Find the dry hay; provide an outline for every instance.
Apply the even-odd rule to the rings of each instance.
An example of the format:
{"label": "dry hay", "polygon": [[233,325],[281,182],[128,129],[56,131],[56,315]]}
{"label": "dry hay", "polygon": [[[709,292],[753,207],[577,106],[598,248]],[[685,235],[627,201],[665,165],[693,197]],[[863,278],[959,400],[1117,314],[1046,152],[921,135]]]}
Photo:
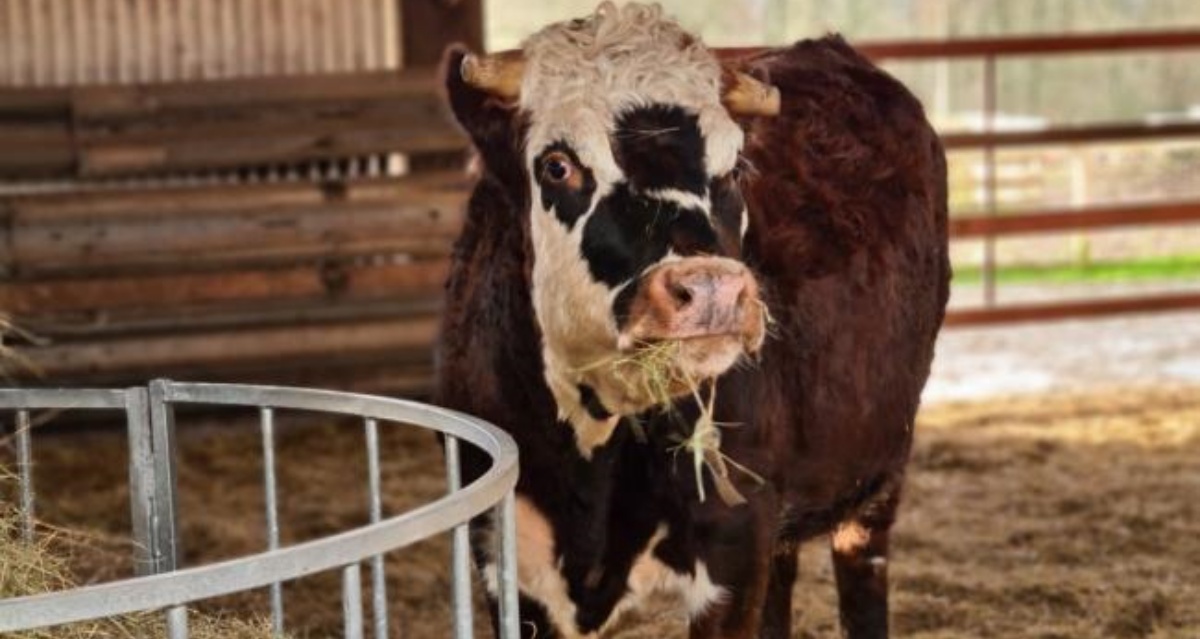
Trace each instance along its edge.
{"label": "dry hay", "polygon": [[[737,426],[734,424],[722,424],[714,420],[716,388],[714,379],[697,379],[679,368],[678,363],[683,342],[669,339],[642,343],[629,350],[600,360],[582,368],[579,372],[603,369],[608,376],[618,381],[624,388],[626,395],[649,397],[660,410],[670,411],[676,398],[690,396],[700,411],[690,435],[672,450],[691,457],[696,486],[700,501],[707,499],[703,478],[706,471],[712,480],[718,494],[724,503],[731,506],[745,503],[745,499],[734,486],[730,478],[730,472],[741,472],[762,484],[763,479],[721,452],[721,427]],[[766,317],[771,321],[765,304],[759,302]]]}
{"label": "dry hay", "polygon": [[[905,500],[893,539],[893,625],[896,636],[926,638],[970,637],[1067,638],[1200,637],[1200,422],[1200,389],[1121,389],[1089,395],[1043,396],[927,407],[921,414]],[[190,565],[263,548],[258,434],[247,421],[225,428],[189,426],[183,419],[181,480],[187,560]],[[284,540],[295,541],[357,525],[365,521],[362,439],[357,423],[292,425],[281,414],[279,456]],[[109,434],[36,438],[41,513],[54,522],[71,522],[110,534],[127,530],[123,441]],[[429,639],[449,636],[448,544],[444,536],[389,557],[389,594],[395,608],[392,622],[402,636]],[[386,509],[394,513],[435,497],[443,492],[441,450],[427,433],[383,430]],[[795,603],[795,637],[837,637],[832,578],[823,542],[813,542],[804,549]],[[289,626],[299,636],[340,635],[339,582],[335,574],[285,587]],[[630,639],[674,639],[686,636],[681,623],[667,612],[624,623],[620,636]],[[265,597],[260,593],[220,602],[239,612],[265,610]]]}
{"label": "dry hay", "polygon": [[[111,563],[119,560],[111,552],[113,539],[39,525],[33,544],[21,540],[20,517],[15,507],[0,504],[0,599],[4,599],[66,590],[79,585],[70,568],[71,561],[87,554],[93,563]],[[15,632],[4,636],[14,639],[143,639],[167,636],[164,615],[154,612],[138,612],[111,618],[35,630]],[[247,620],[225,615],[192,613],[189,617],[189,635],[195,639],[265,639],[273,636],[269,621],[260,616]],[[8,482],[12,477],[0,476]]]}

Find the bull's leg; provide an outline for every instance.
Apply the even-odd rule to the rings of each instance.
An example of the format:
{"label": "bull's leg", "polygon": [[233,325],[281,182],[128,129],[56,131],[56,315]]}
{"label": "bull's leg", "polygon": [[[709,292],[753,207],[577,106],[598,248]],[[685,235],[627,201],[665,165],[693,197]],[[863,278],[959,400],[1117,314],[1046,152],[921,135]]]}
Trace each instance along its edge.
{"label": "bull's leg", "polygon": [[[549,619],[545,608],[539,603],[522,594],[519,599],[520,639],[559,639],[560,636]],[[489,593],[487,598],[492,631],[491,637],[501,637],[498,600]]]}
{"label": "bull's leg", "polygon": [[799,545],[794,543],[785,543],[779,547],[773,555],[762,621],[762,625],[759,635],[760,639],[786,639],[790,637],[792,601],[793,590],[798,570],[797,564]]}
{"label": "bull's leg", "polygon": [[888,591],[887,568],[889,531],[893,523],[898,494],[890,494],[866,510],[842,522],[835,530],[831,538],[832,561],[837,585],[840,619],[844,634],[850,639],[865,639],[884,638],[888,637]]}
{"label": "bull's leg", "polygon": [[700,611],[694,611],[689,634],[690,639],[758,639],[771,571],[775,527],[774,519],[767,514],[774,511],[773,500],[763,500],[772,501],[771,505],[761,502],[739,507],[701,524],[701,556],[710,579],[722,591]]}

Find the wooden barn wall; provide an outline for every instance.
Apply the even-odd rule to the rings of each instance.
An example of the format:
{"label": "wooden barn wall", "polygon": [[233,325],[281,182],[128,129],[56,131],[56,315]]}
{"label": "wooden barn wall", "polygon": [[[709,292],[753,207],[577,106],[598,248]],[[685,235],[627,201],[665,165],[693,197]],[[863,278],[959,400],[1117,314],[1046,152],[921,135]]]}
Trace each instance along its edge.
{"label": "wooden barn wall", "polygon": [[399,67],[401,54],[397,0],[0,0],[0,87],[138,83],[374,70]]}

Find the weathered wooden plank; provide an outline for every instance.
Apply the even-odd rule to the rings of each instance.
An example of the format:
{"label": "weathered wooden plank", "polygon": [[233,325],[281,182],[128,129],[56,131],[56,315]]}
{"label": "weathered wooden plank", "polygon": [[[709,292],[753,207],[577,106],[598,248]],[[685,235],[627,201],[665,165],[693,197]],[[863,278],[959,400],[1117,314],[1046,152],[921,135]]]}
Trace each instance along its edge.
{"label": "weathered wooden plank", "polygon": [[110,122],[143,119],[183,113],[277,105],[315,105],[354,101],[397,102],[437,95],[438,88],[432,68],[416,68],[397,71],[381,71],[253,77],[200,81],[177,81],[148,84],[86,85],[68,88],[62,87],[46,88],[40,87],[0,88],[0,119],[10,120],[75,119],[80,122]]}
{"label": "weathered wooden plank", "polygon": [[[120,85],[79,87],[66,99],[77,121],[90,123],[135,120],[190,113],[277,106],[305,108],[340,103],[400,103],[437,97],[438,87],[432,69],[406,69],[398,71],[383,71],[243,78],[197,82],[175,82],[145,85]],[[55,96],[11,96],[12,108],[28,112],[39,107],[62,111],[63,105],[53,103]],[[0,91],[0,113],[4,113],[6,106],[5,94]]]}
{"label": "weathered wooden plank", "polygon": [[[467,142],[447,116],[425,70],[418,81],[372,73],[367,78],[343,75],[335,82],[283,79],[263,80],[258,87],[244,80],[182,85],[166,89],[107,87],[78,90],[68,95],[70,116],[38,122],[0,117],[0,178],[123,176],[231,168],[345,158],[384,153],[461,153]],[[9,97],[15,111],[27,112],[29,103],[42,104],[47,98],[38,95],[25,100]],[[0,95],[0,110],[6,96]],[[265,89],[278,88],[278,94]]]}
{"label": "weathered wooden plank", "polygon": [[11,88],[0,88],[0,119],[9,120],[52,120],[69,118],[71,111],[71,95],[69,89],[58,87],[33,87]]}
{"label": "weathered wooden plank", "polygon": [[108,278],[86,277],[0,283],[0,308],[17,317],[44,316],[101,311],[157,311],[161,313],[179,314],[179,307],[242,307],[263,302],[321,302],[387,298],[401,299],[424,298],[438,295],[448,269],[448,261],[434,260],[400,264],[381,264],[329,261],[293,267],[129,276]]}
{"label": "weathered wooden plank", "polygon": [[76,159],[71,131],[66,124],[53,122],[35,123],[22,122],[14,123],[0,122],[0,179],[9,179],[68,174],[74,170]]}
{"label": "weathered wooden plank", "polygon": [[102,219],[116,221],[123,219],[159,217],[165,218],[222,215],[255,210],[367,204],[421,204],[437,198],[454,196],[465,199],[469,181],[460,173],[412,175],[407,177],[329,182],[294,182],[96,190],[14,197],[0,200],[25,223],[59,223]]}
{"label": "weathered wooden plank", "polygon": [[102,312],[51,315],[19,316],[14,319],[30,333],[53,341],[80,341],[157,334],[189,333],[247,329],[393,318],[408,319],[436,314],[441,305],[440,299],[436,294],[395,299],[345,299],[316,302],[265,301],[257,304],[204,306],[181,305],[166,311],[159,309],[109,309]]}
{"label": "weathered wooden plank", "polygon": [[374,253],[401,253],[417,256],[447,255],[452,239],[462,225],[456,197],[424,204],[385,205],[362,204],[296,209],[244,211],[237,214],[171,218],[110,220],[106,219],[54,224],[29,224],[18,215],[11,222],[10,258],[18,275],[25,277],[38,272],[86,272],[92,269],[180,264],[186,267],[210,266],[231,263],[264,263],[328,256]]}
{"label": "weathered wooden plank", "polygon": [[340,362],[389,359],[401,361],[405,358],[426,359],[439,323],[435,317],[421,317],[406,320],[391,319],[374,321],[264,328],[241,330],[131,337],[104,340],[62,343],[39,347],[16,346],[17,355],[25,358],[34,370],[49,379],[81,378],[105,374],[142,375],[161,375],[165,372],[218,370],[252,366],[259,367]]}
{"label": "weathered wooden plank", "polygon": [[234,129],[212,130],[208,136],[197,130],[193,138],[156,141],[124,141],[119,139],[86,142],[79,148],[78,175],[83,178],[123,177],[239,168],[359,157],[385,153],[458,152],[465,149],[465,140],[457,130],[447,124],[426,123],[402,126],[383,123],[343,125],[325,122],[304,129],[251,131]]}

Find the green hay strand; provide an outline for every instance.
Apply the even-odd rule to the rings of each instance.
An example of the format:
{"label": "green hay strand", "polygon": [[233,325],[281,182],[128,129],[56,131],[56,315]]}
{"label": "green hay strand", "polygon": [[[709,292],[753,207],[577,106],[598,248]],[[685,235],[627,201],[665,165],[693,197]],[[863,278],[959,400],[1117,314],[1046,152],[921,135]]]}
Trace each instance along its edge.
{"label": "green hay strand", "polygon": [[[730,478],[730,467],[745,474],[761,484],[764,480],[752,471],[734,461],[721,451],[721,433],[714,418],[715,384],[712,380],[696,379],[686,374],[675,365],[682,343],[675,339],[640,345],[629,352],[605,359],[579,370],[580,373],[601,370],[623,385],[626,392],[632,394],[638,393],[649,398],[658,406],[669,409],[675,396],[679,395],[681,389],[692,396],[700,410],[700,415],[694,425],[691,435],[674,448],[675,452],[685,451],[691,456],[698,495],[701,502],[706,500],[703,475],[707,467],[719,495],[727,505],[743,504],[746,500],[734,487]],[[707,401],[701,397],[702,386],[707,386]]]}

